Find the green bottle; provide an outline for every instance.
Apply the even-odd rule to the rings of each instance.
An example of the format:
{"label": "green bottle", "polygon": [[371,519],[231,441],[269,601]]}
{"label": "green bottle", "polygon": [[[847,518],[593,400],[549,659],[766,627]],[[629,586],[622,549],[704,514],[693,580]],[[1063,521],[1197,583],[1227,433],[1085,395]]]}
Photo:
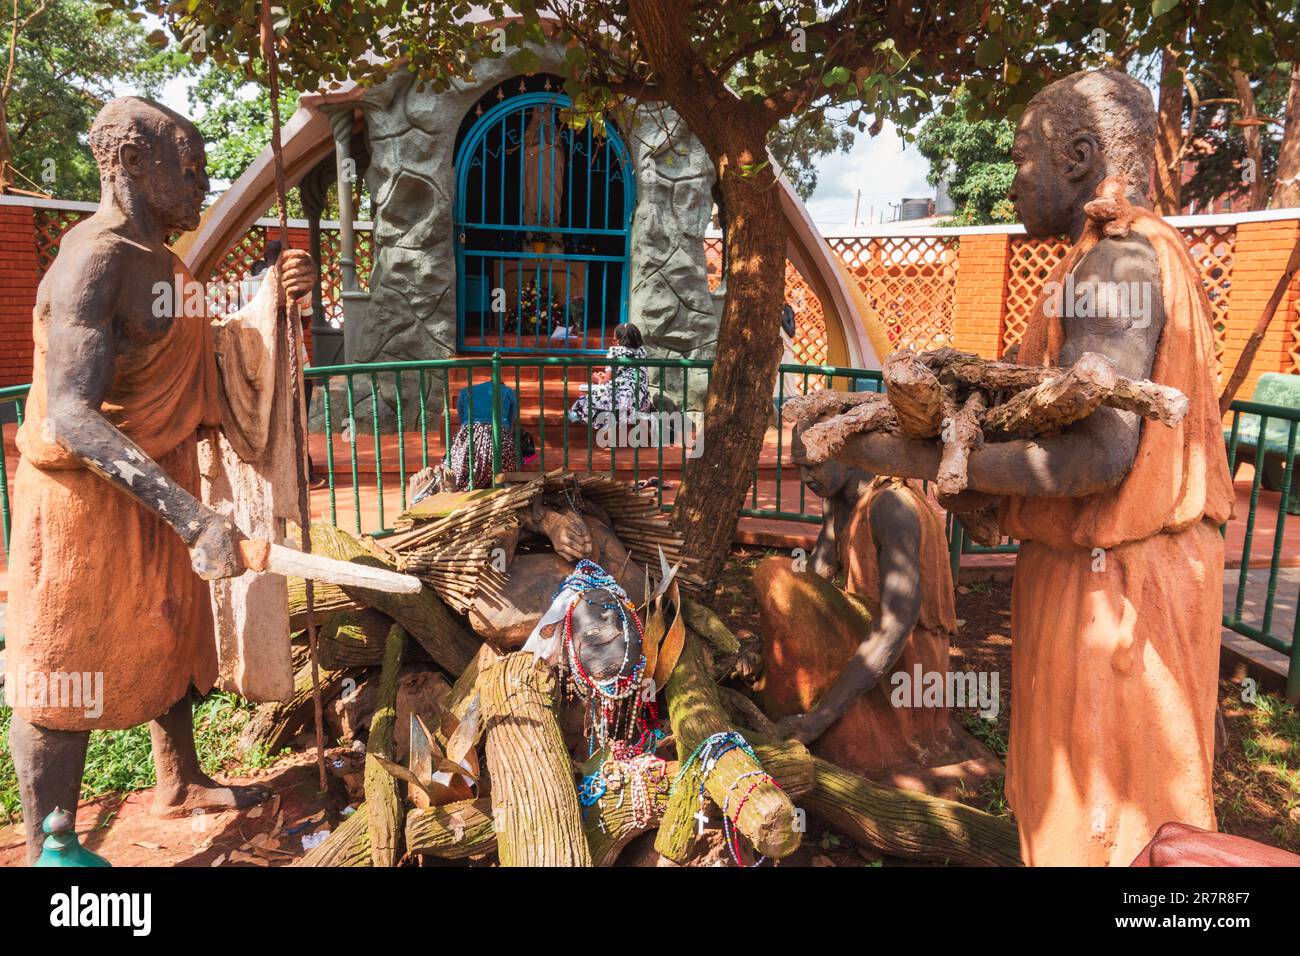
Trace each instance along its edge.
{"label": "green bottle", "polygon": [[57,807],[43,820],[42,829],[46,836],[41,854],[34,866],[41,867],[107,867],[112,865],[106,859],[80,845],[75,832],[75,819],[72,814]]}

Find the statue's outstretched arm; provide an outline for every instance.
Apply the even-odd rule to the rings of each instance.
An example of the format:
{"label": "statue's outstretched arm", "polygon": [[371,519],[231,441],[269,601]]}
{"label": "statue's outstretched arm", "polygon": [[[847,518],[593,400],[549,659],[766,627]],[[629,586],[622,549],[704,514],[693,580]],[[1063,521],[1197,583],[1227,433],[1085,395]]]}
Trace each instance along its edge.
{"label": "statue's outstretched arm", "polygon": [[777,724],[783,731],[808,744],[827,731],[862,694],[874,687],[895,663],[919,618],[921,602],[920,555],[920,519],[902,491],[890,490],[879,493],[872,502],[869,516],[876,552],[880,589],[880,614],[837,679],[808,713],[785,718]]}
{"label": "statue's outstretched arm", "polygon": [[[1048,497],[1080,497],[1108,490],[1123,482],[1135,457],[1143,423],[1136,414],[1104,406],[1058,435],[1002,442],[989,442],[971,452],[968,464],[969,490],[988,494]],[[1148,242],[1137,236],[1099,241],[1075,270],[1075,288],[1115,282],[1150,291],[1149,314],[1127,317],[1063,318],[1066,336],[1059,363],[1066,367],[1087,351],[1105,354],[1116,362],[1120,374],[1135,380],[1149,377],[1165,319],[1156,258]],[[874,432],[851,435],[836,458],[843,463],[876,473],[935,480],[941,451],[935,442],[909,440],[889,433]]]}

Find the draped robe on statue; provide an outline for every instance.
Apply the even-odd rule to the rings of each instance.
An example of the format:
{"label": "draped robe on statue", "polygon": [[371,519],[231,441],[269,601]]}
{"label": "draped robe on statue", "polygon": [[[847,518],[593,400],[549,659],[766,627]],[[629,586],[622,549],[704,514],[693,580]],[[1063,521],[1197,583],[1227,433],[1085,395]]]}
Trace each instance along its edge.
{"label": "draped robe on statue", "polygon": [[[213,323],[216,359],[220,371],[223,430],[199,444],[199,457],[204,501],[252,538],[298,547],[301,541],[288,539],[286,522],[299,522],[298,488],[305,461],[296,460],[293,430],[293,394],[285,338],[276,315],[276,272],[269,272],[250,308]],[[219,686],[257,702],[289,699],[294,689],[286,579],[270,572],[247,572],[237,577],[210,583],[218,644]],[[289,303],[288,323],[300,322],[295,303]],[[305,352],[300,351],[298,369],[306,364]],[[299,376],[298,395],[304,394]]]}
{"label": "draped robe on statue", "polygon": [[[1230,517],[1233,494],[1224,451],[1214,380],[1213,337],[1208,299],[1180,235],[1154,213],[1122,203],[1101,221],[1091,219],[1083,236],[1047,279],[1060,282],[1102,237],[1131,231],[1149,240],[1157,258],[1166,319],[1149,378],[1182,391],[1190,401],[1190,412],[1176,428],[1144,422],[1133,466],[1119,487],[1084,498],[1006,498],[1002,506],[1002,530],[1021,541],[1012,596],[1013,692],[1005,790],[1018,822],[1024,861],[1030,865],[1127,865],[1165,821],[1215,828],[1211,783],[1225,548],[1217,527]],[[1020,362],[1056,365],[1064,337],[1059,318],[1047,317],[1041,297],[1023,340]],[[1104,213],[1089,203],[1090,216]]]}
{"label": "draped robe on statue", "polygon": [[768,558],[754,572],[768,668],[756,688],[762,708],[773,718],[808,711],[835,682],[880,614],[880,587],[877,551],[869,519],[873,500],[885,490],[895,490],[916,514],[920,525],[920,606],[917,624],[907,638],[898,657],[875,686],[851,703],[843,715],[812,746],[813,752],[845,768],[873,777],[901,767],[927,765],[947,750],[950,712],[946,706],[896,707],[891,699],[896,687],[891,676],[903,672],[911,682],[918,664],[923,674],[948,674],[949,636],[956,631],[954,595],[943,522],[918,487],[920,483],[879,476],[857,503],[839,542],[840,561],[846,575],[845,594],[816,574],[792,572],[786,559]]}
{"label": "draped robe on statue", "polygon": [[[188,549],[170,525],[98,475],[54,440],[46,423],[46,361],[48,329],[39,312],[33,324],[35,349],[32,386],[17,443],[22,457],[15,477],[7,637],[7,686],[17,714],[32,724],[58,730],[123,729],[157,718],[194,688],[203,694],[217,682],[219,666],[210,588],[192,569]],[[181,307],[166,334],[119,364],[100,412],[185,490],[200,497],[199,428],[221,425],[225,413],[267,406],[259,419],[242,419],[232,430],[238,447],[255,456],[253,464],[227,461],[228,469],[267,470],[267,458],[284,459],[284,423],[273,420],[270,396],[283,363],[259,353],[276,321],[272,291],[213,328],[204,305]],[[52,675],[103,675],[102,712],[93,715],[31,691]],[[193,279],[177,259],[177,290],[192,288]],[[248,573],[222,585],[247,587],[261,576]],[[276,467],[277,496],[287,496],[283,466]],[[286,629],[279,636],[286,665],[289,652]],[[223,661],[221,668],[237,674],[243,667]],[[237,648],[243,640],[226,635],[225,645]],[[225,353],[219,364],[214,338],[221,342]],[[223,511],[223,502],[209,500],[208,505]],[[279,602],[286,603],[282,578]]]}

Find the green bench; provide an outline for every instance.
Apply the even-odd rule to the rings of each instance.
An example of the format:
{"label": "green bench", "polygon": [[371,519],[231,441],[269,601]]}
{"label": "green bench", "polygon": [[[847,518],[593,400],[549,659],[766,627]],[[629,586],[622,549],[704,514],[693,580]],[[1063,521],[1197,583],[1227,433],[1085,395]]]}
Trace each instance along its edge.
{"label": "green bench", "polygon": [[[1261,485],[1268,490],[1280,491],[1283,486],[1286,468],[1286,457],[1291,421],[1283,418],[1269,418],[1263,437],[1264,454],[1261,481]],[[1265,373],[1260,378],[1250,399],[1253,403],[1279,406],[1300,411],[1300,375]],[[1239,420],[1236,459],[1237,469],[1244,462],[1254,463],[1260,442],[1261,415],[1242,413]],[[1288,514],[1300,514],[1300,479],[1293,476],[1287,508]],[[1231,445],[1231,428],[1224,428],[1225,443]],[[1300,454],[1300,426],[1297,426],[1296,452]]]}

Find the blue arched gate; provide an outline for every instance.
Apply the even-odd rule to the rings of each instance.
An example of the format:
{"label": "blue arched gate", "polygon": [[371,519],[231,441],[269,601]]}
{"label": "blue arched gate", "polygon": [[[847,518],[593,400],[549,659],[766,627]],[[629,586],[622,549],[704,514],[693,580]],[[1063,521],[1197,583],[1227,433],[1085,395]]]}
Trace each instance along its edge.
{"label": "blue arched gate", "polygon": [[577,131],[566,120],[572,102],[563,94],[539,92],[517,95],[499,102],[476,121],[457,150],[455,217],[458,293],[458,348],[463,352],[517,351],[604,352],[612,343],[614,326],[627,320],[630,228],[635,188],[633,168],[624,142],[610,123],[602,136],[589,122]]}

